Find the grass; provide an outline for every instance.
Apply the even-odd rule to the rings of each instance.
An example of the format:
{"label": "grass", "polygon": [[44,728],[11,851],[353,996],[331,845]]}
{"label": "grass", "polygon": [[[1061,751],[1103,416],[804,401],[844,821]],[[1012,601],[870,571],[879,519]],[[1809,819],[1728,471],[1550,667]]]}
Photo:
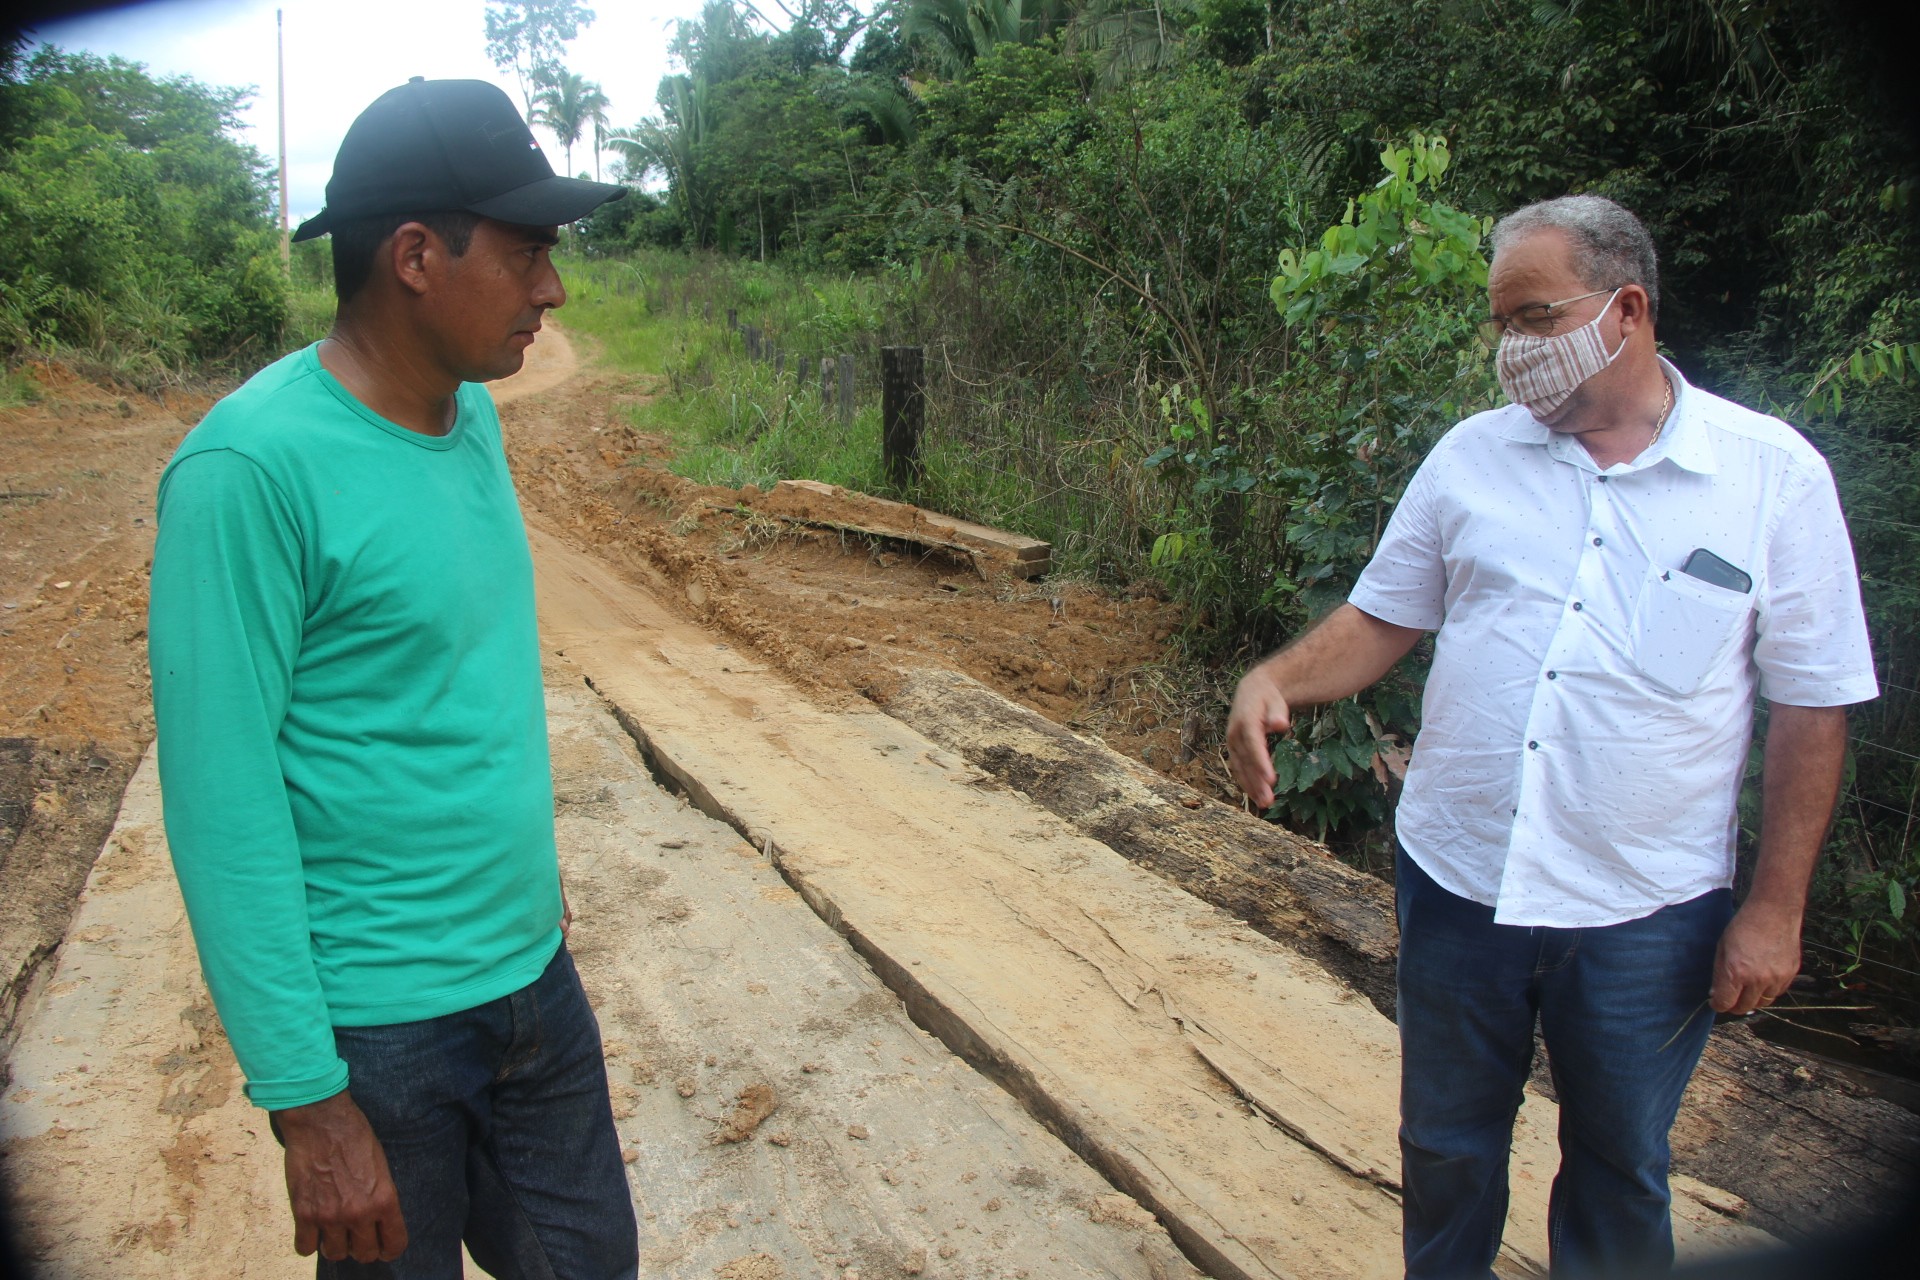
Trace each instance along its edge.
{"label": "grass", "polygon": [[[767,487],[781,479],[810,479],[909,500],[936,510],[1050,541],[1060,572],[1126,576],[1143,568],[1128,527],[1138,503],[1114,501],[1110,445],[1089,453],[1087,484],[1069,482],[1054,464],[1035,467],[1034,435],[1056,432],[1069,417],[1059,405],[1022,406],[960,399],[931,368],[921,483],[905,491],[891,485],[881,469],[878,373],[882,345],[924,337],[901,329],[913,310],[914,284],[904,276],[829,277],[711,256],[643,250],[626,259],[563,257],[560,264],[570,297],[559,322],[598,341],[604,364],[623,373],[665,376],[666,393],[631,411],[635,428],[666,436],[672,443],[671,471],[704,484]],[[856,365],[856,413],[847,425],[819,396],[819,359],[851,353]],[[777,375],[771,362],[747,358],[745,334],[727,327],[728,311],[788,354],[784,371]]]}
{"label": "grass", "polygon": [[26,369],[4,366],[0,366],[0,409],[8,409],[37,402],[43,396],[39,382]]}
{"label": "grass", "polygon": [[330,283],[323,285],[303,281],[296,277],[289,290],[287,319],[283,332],[282,345],[285,352],[300,349],[326,336],[334,319],[336,300]]}
{"label": "grass", "polygon": [[[827,292],[796,277],[749,264],[663,253],[618,260],[562,260],[569,296],[560,323],[597,340],[604,364],[623,373],[665,375],[668,393],[631,411],[635,428],[665,435],[674,443],[671,471],[706,485],[769,487],[780,479],[811,479],[871,492],[887,491],[881,471],[879,405],[862,403],[848,425],[821,403],[817,371],[820,353],[838,354],[842,346],[873,346],[873,334],[847,332],[847,318],[866,318],[858,302],[872,287],[853,281]],[[744,336],[726,327],[729,309],[791,353],[779,373],[770,361],[747,358]]]}

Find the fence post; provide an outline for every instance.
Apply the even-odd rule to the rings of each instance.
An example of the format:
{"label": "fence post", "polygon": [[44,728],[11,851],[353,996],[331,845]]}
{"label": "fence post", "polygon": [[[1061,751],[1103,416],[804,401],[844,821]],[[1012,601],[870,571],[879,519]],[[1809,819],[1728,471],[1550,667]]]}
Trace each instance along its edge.
{"label": "fence post", "polygon": [[774,373],[776,380],[782,379],[784,376],[787,352],[783,349],[775,348],[773,356]]}
{"label": "fence post", "polygon": [[737,316],[737,309],[729,307],[726,311],[726,319],[728,330],[736,330],[739,328]]}
{"label": "fence post", "polygon": [[924,418],[925,363],[923,346],[889,346],[881,349],[882,383],[883,465],[889,479],[896,487],[905,488],[920,480],[919,441]]}
{"label": "fence post", "polygon": [[850,354],[840,354],[837,361],[838,383],[838,405],[840,422],[844,425],[850,424],[854,416],[854,356]]}
{"label": "fence post", "polygon": [[835,363],[831,357],[822,356],[819,361],[819,384],[821,411],[823,415],[831,409],[834,397]]}
{"label": "fence post", "polygon": [[761,332],[756,326],[748,325],[742,328],[746,355],[751,360],[757,360],[760,356],[760,346]]}

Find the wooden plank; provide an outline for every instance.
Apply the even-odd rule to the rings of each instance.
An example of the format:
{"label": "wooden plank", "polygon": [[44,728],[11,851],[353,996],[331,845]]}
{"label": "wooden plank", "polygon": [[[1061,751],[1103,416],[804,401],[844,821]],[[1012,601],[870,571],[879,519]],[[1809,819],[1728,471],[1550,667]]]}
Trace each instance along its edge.
{"label": "wooden plank", "polygon": [[1132,860],[1311,957],[1366,995],[1390,1018],[1397,934],[1390,891],[1380,881],[1338,861],[1323,846],[1213,800],[1093,740],[1084,739],[954,671],[909,670],[883,709]]}
{"label": "wooden plank", "polygon": [[[970,567],[984,579],[991,578],[992,561],[975,548],[926,536],[904,539],[890,530],[867,526],[842,520],[816,519],[774,512],[760,511],[756,513],[782,522],[812,528],[841,530],[879,539],[910,542],[914,545],[941,552]],[[729,502],[710,502],[705,504],[717,511],[738,512],[745,503],[739,499]]]}
{"label": "wooden plank", "polygon": [[243,1098],[239,1075],[205,989],[164,839],[155,751],[149,749],[125,792],[117,819],[92,870],[48,983],[23,1009],[11,1058],[12,1084],[0,1102],[0,1132],[17,1246],[44,1280],[112,1276],[138,1280],[212,1280],[216,1277],[311,1277],[314,1264],[293,1254],[280,1162],[264,1116]]}
{"label": "wooden plank", "polygon": [[1059,1277],[1189,1277],[1194,1274],[1150,1215],[1111,1188],[994,1086],[909,1021],[898,1000],[756,852],[732,830],[657,788],[627,735],[569,666],[549,697],[558,833],[569,854],[564,870],[576,918],[571,941],[601,1018],[618,1123],[627,1147],[642,1237],[642,1274],[702,1278],[741,1269],[743,1259],[771,1259],[782,1276],[1007,1275],[1022,1267]]}
{"label": "wooden plank", "polygon": [[[549,705],[560,856],[576,918],[570,943],[603,1027],[612,1092],[641,1229],[644,1275],[673,1277],[844,1275],[1008,1275],[1023,1267],[1051,1276],[1180,1280],[1194,1274],[1163,1231],[995,1087],[914,1026],[869,969],[735,833],[657,788],[625,735],[571,669],[550,672]],[[46,1280],[311,1276],[314,1263],[292,1254],[279,1155],[260,1112],[249,1106],[203,985],[169,863],[151,754],[130,787],[49,986],[27,1014],[0,1120],[14,1219]],[[740,1115],[742,1094],[772,1105]]]}
{"label": "wooden plank", "polygon": [[956,545],[992,559],[997,564],[1023,578],[1046,573],[1052,551],[1049,543],[936,513],[907,504],[809,480],[783,480],[753,505],[767,514],[795,517],[831,526],[852,528],[903,540]]}
{"label": "wooden plank", "polygon": [[[1392,1016],[1395,931],[1392,898],[1385,885],[1332,859],[1321,846],[1196,793],[1099,743],[1079,737],[960,674],[913,670],[885,709],[1096,838],[1258,929],[1316,958]],[[1717,1028],[1689,1090],[1672,1137],[1678,1188],[1702,1205],[1739,1204],[1737,1217],[1791,1240],[1854,1229],[1865,1216],[1900,1211],[1904,1190],[1920,1178],[1920,1116],[1877,1097],[1813,1059],[1760,1041],[1746,1026]],[[1553,1166],[1550,1148],[1526,1156]]]}
{"label": "wooden plank", "polygon": [[[829,711],[678,618],[610,569],[534,527],[544,627],[611,702],[656,769],[680,781],[696,804],[749,836],[820,916],[837,927],[904,1001],[917,1022],[997,1080],[1111,1181],[1152,1209],[1191,1258],[1213,1277],[1398,1276],[1398,1200],[1379,1175],[1397,1123],[1397,1041],[1391,1024],[1351,989],[1296,952],[1256,933],[1068,826],[898,721],[864,709]],[[1516,1227],[1503,1269],[1520,1274],[1542,1266],[1546,1172],[1523,1161],[1515,1170]],[[1196,1033],[1234,1047],[1292,1090],[1255,1090],[1276,1122],[1194,1049]],[[1678,1225],[1690,1251],[1754,1239],[1713,1215],[1713,1224],[1682,1217]],[[1368,1172],[1326,1154],[1346,1144]]]}

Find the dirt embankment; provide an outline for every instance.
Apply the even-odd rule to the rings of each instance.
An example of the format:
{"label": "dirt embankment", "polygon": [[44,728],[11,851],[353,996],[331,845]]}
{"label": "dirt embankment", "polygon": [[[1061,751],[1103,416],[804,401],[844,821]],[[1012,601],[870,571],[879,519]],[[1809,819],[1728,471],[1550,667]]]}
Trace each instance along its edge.
{"label": "dirt embankment", "polygon": [[147,572],[152,550],[154,485],[178,441],[213,401],[207,393],[168,393],[157,399],[98,388],[55,366],[37,371],[44,394],[38,403],[0,411],[0,687],[0,1051],[4,1046],[21,994],[60,942],[78,894],[152,728],[144,647]]}

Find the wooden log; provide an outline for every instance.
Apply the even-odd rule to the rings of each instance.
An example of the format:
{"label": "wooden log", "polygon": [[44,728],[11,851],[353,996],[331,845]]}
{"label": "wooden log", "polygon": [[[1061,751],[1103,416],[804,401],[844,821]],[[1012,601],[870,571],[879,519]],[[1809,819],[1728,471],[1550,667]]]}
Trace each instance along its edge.
{"label": "wooden log", "polygon": [[897,488],[905,489],[917,484],[923,476],[919,456],[919,443],[924,421],[924,393],[925,367],[924,348],[917,346],[890,346],[882,348],[882,469]]}
{"label": "wooden log", "polygon": [[[1118,852],[1322,963],[1392,1016],[1397,933],[1388,886],[1335,860],[1322,846],[1209,799],[1094,741],[1085,740],[954,672],[913,671],[884,709]],[[1717,1028],[1689,1088],[1672,1136],[1675,1172],[1727,1189],[1747,1202],[1743,1220],[1788,1240],[1852,1229],[1867,1216],[1895,1212],[1920,1175],[1920,1116],[1876,1096],[1813,1058],[1770,1045],[1739,1025]]]}
{"label": "wooden log", "polygon": [[1109,847],[1319,962],[1392,1017],[1397,939],[1391,892],[1382,882],[1335,859],[1323,846],[1211,800],[1187,807],[1198,795],[1192,789],[1008,701],[962,674],[938,670],[911,670],[885,710],[1015,788]]}
{"label": "wooden log", "polygon": [[971,555],[984,575],[991,566],[1026,579],[1045,574],[1050,564],[1050,543],[928,511],[919,507],[815,481],[783,480],[754,504],[758,511],[787,518],[938,547],[951,547]]}

